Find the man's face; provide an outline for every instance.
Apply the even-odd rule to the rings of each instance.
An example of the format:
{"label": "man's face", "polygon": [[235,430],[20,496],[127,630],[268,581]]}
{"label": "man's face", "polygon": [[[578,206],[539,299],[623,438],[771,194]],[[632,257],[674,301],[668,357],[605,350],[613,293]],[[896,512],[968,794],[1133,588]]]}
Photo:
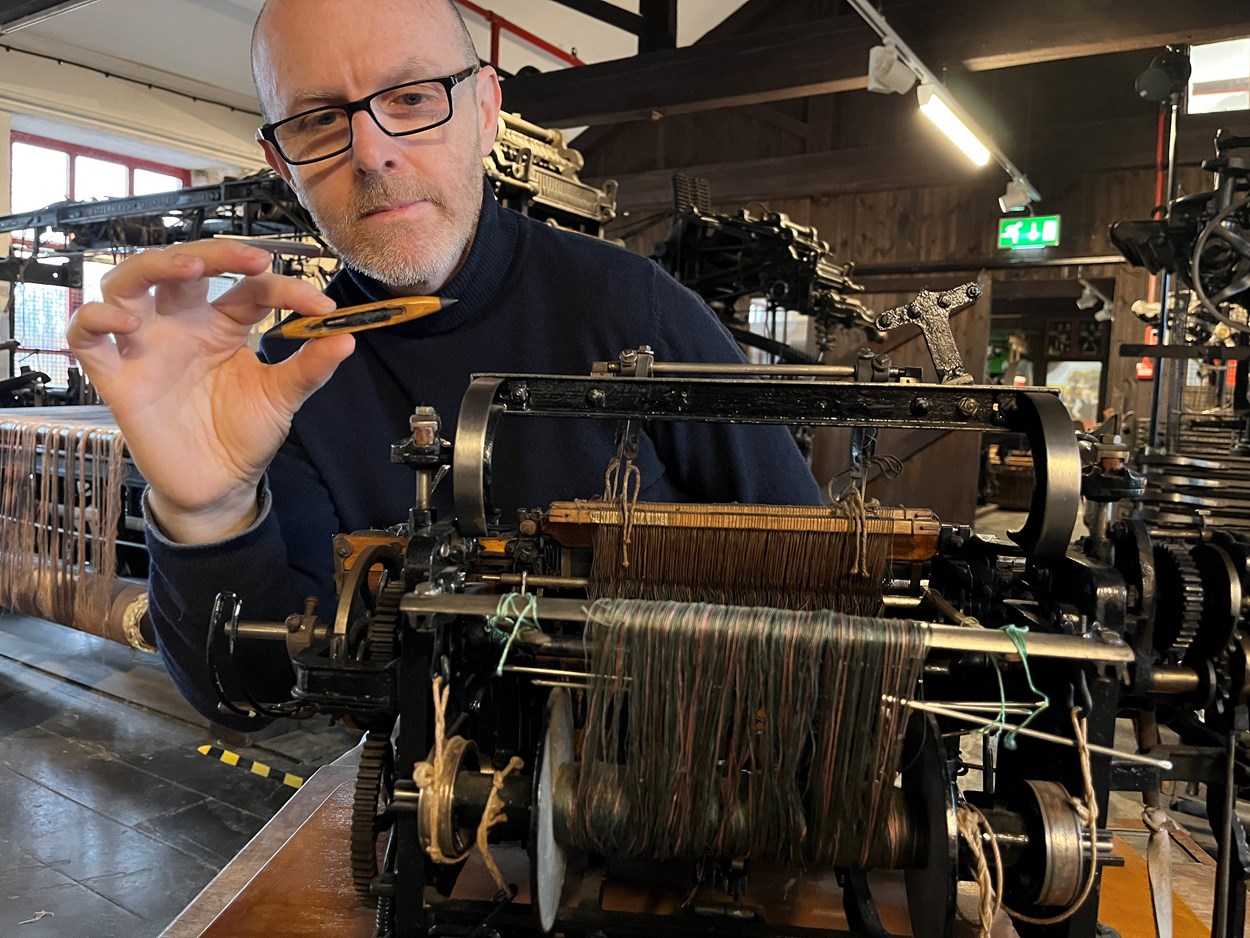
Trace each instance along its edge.
{"label": "man's face", "polygon": [[[482,158],[491,150],[497,125],[500,88],[490,67],[452,89],[452,119],[441,126],[408,137],[388,137],[367,112],[353,114],[353,147],[339,156],[303,166],[289,166],[269,144],[264,144],[269,162],[289,182],[331,246],[353,266],[400,292],[435,292],[450,279],[468,251],[479,214],[482,189]],[[350,5],[340,0],[275,0],[267,10],[256,49],[259,92],[269,118],[275,121],[312,108],[348,102],[401,83],[451,75],[473,64],[443,0],[374,0]]]}

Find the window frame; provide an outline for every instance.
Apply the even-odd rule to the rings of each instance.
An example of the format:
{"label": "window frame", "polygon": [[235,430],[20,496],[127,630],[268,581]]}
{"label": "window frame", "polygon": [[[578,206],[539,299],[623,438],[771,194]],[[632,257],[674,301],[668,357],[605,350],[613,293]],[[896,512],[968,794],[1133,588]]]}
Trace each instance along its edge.
{"label": "window frame", "polygon": [[[9,135],[9,155],[11,168],[13,146],[19,143],[67,154],[68,168],[66,182],[67,200],[82,201],[75,197],[77,158],[82,157],[123,165],[126,169],[126,193],[122,197],[132,197],[134,192],[135,172],[141,170],[169,176],[181,180],[181,189],[191,186],[191,170],[20,131],[11,131]],[[22,348],[9,353],[9,372],[16,375],[20,354],[30,359],[40,355],[50,355],[66,358],[68,366],[76,366],[77,361],[71,349]],[[56,288],[64,290],[66,323],[83,300],[82,289]],[[16,336],[18,329],[18,310],[15,302],[11,307],[9,334]],[[13,232],[13,241],[28,248],[33,248],[36,242]],[[9,193],[11,200],[14,180],[10,169]]]}
{"label": "window frame", "polygon": [[[133,196],[135,170],[143,170],[179,178],[184,188],[191,186],[191,170],[120,154],[100,149],[57,140],[20,131],[11,131],[10,136],[10,159],[13,144],[20,143],[66,153],[69,157],[66,198],[72,201],[78,201],[74,194],[76,185],[76,158],[80,156],[122,165],[127,168],[127,190],[123,197]],[[13,183],[10,179],[10,192]]]}

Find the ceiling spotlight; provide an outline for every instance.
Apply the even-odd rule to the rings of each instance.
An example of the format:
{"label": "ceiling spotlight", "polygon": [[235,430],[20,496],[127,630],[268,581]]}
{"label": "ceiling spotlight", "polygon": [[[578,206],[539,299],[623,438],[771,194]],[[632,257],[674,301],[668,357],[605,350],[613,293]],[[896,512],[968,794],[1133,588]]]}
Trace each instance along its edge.
{"label": "ceiling spotlight", "polygon": [[1003,213],[1025,210],[1033,201],[1032,189],[1026,177],[1021,176],[1010,179],[1003,195],[998,198],[1000,209]]}
{"label": "ceiling spotlight", "polygon": [[885,94],[891,93],[904,94],[910,91],[917,80],[915,73],[903,60],[895,46],[889,42],[873,47],[869,53],[867,81],[867,91]]}
{"label": "ceiling spotlight", "polygon": [[987,148],[955,113],[944,98],[942,93],[934,86],[926,83],[919,86],[917,90],[920,111],[936,126],[977,166],[985,166],[990,161],[991,155]]}
{"label": "ceiling spotlight", "polygon": [[1095,322],[1109,322],[1113,320],[1113,312],[1108,305],[1104,304],[1092,315]]}

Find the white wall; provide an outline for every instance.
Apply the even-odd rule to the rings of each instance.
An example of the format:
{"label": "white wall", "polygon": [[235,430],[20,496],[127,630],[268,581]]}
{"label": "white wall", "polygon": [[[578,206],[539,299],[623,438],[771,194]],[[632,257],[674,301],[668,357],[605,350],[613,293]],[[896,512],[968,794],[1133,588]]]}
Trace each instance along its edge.
{"label": "white wall", "polygon": [[162,148],[166,161],[187,168],[229,168],[249,171],[263,165],[263,157],[253,138],[260,120],[254,116],[167,92],[150,89],[119,78],[111,78],[68,64],[60,64],[17,51],[0,52],[0,110],[64,124],[83,132],[97,132]]}

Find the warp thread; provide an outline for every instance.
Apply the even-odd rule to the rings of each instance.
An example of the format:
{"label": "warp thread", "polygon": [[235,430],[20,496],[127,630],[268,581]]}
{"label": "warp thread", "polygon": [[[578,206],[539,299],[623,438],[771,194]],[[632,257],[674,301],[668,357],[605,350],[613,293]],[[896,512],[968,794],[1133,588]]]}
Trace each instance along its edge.
{"label": "warp thread", "polygon": [[740,518],[725,516],[729,506],[663,505],[642,502],[632,513],[661,518],[667,513],[681,513],[682,524],[631,523],[627,557],[623,556],[623,532],[612,524],[597,524],[592,535],[593,557],[589,588],[592,597],[698,602],[793,609],[827,609],[858,615],[879,614],[893,541],[893,519],[869,516],[864,511],[837,530],[812,530],[811,513],[819,510],[827,520],[831,509],[789,509],[785,506],[731,506],[742,510],[753,509],[757,525],[739,526]]}
{"label": "warp thread", "polygon": [[117,533],[122,511],[124,441],[117,428],[13,420],[0,425],[0,581],[0,606],[104,636],[115,583]]}
{"label": "warp thread", "polygon": [[918,679],[927,643],[927,630],[913,622],[855,617],[836,613],[624,600],[598,600],[589,608],[586,630],[588,669],[587,721],[569,829],[577,845],[607,855],[661,859],[705,855],[746,855],[798,865],[865,865],[884,835],[900,759],[905,715],[902,708],[883,702],[883,695],[908,696]]}

